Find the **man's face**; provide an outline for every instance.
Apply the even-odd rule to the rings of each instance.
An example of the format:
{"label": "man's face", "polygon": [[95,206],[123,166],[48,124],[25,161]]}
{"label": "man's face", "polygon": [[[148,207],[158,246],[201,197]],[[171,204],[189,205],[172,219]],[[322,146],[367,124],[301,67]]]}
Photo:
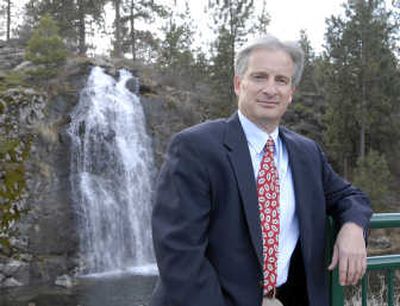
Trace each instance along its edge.
{"label": "man's face", "polygon": [[247,70],[242,77],[236,75],[234,79],[234,86],[235,92],[238,97],[238,106],[241,112],[249,119],[261,128],[269,132],[273,131],[279,124],[281,118],[292,100],[294,89],[292,82],[293,71],[294,67],[293,62],[289,55],[283,51],[273,50],[257,49],[252,51],[249,57]]}

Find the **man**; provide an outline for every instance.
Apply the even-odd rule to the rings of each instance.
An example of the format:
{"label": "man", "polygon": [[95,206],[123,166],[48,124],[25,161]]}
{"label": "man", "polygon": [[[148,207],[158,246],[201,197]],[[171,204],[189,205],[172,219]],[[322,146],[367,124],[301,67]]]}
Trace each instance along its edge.
{"label": "man", "polygon": [[289,43],[283,43],[270,35],[252,43],[238,53],[235,66],[234,88],[238,98],[238,112],[230,118],[203,123],[183,131],[172,139],[159,179],[152,223],[155,249],[160,275],[150,306],[249,306],[272,305],[299,306],[328,306],[327,268],[325,260],[326,234],[325,228],[327,215],[332,215],[341,227],[334,248],[330,270],[338,265],[341,285],[355,284],[364,274],[366,267],[366,251],[364,238],[371,213],[368,200],[363,193],[338,176],[332,169],[316,143],[280,126],[280,121],[292,99],[293,92],[300,80],[304,58],[301,48]]}

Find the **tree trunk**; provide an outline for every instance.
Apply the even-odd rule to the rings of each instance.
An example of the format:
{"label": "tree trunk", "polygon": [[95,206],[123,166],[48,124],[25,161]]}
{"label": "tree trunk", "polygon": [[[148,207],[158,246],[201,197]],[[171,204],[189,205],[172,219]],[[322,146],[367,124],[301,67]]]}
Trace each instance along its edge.
{"label": "tree trunk", "polygon": [[[235,50],[235,44],[237,37],[237,24],[235,24],[234,20],[235,16],[235,12],[233,8],[233,5],[231,1],[229,1],[229,8],[230,30],[230,47],[231,51],[230,58],[230,66],[229,70],[230,74],[230,79],[233,80],[234,74],[234,70]],[[234,105],[233,101],[234,102],[236,98],[236,94],[235,94],[233,86],[233,82],[231,81],[229,85],[230,87],[230,98],[232,105]]]}
{"label": "tree trunk", "polygon": [[78,51],[79,55],[86,55],[86,31],[85,16],[84,5],[83,0],[78,0],[78,21],[79,19],[78,26]]}
{"label": "tree trunk", "polygon": [[361,118],[360,137],[360,148],[359,157],[363,159],[365,156],[366,148],[365,137],[366,131],[365,112],[365,108],[366,102],[364,98],[365,89],[364,88],[365,87],[363,83],[363,96],[361,115],[363,117]]}
{"label": "tree trunk", "polygon": [[135,62],[136,58],[136,46],[135,27],[135,20],[134,16],[135,8],[135,4],[134,0],[131,0],[130,11],[130,42],[131,46],[132,58]]}
{"label": "tree trunk", "polygon": [[7,0],[7,16],[6,33],[6,40],[9,41],[11,37],[11,0]]}
{"label": "tree trunk", "polygon": [[359,156],[362,160],[365,156],[366,146],[365,142],[366,126],[366,118],[367,96],[366,80],[367,76],[368,65],[367,54],[367,38],[365,32],[369,30],[364,27],[368,26],[368,22],[366,22],[366,25],[362,27],[361,32],[361,96],[360,125],[360,149]]}
{"label": "tree trunk", "polygon": [[348,158],[349,157],[345,156],[343,158],[343,177],[348,180],[349,180],[349,167]]}
{"label": "tree trunk", "polygon": [[122,57],[121,38],[121,26],[120,7],[121,1],[119,0],[115,0],[115,35],[114,52],[116,57]]}

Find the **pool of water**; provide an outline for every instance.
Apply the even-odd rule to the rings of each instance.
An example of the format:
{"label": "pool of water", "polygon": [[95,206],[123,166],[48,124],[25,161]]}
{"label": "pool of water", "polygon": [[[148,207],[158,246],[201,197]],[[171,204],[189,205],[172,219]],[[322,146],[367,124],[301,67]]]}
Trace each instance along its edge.
{"label": "pool of water", "polygon": [[76,285],[69,289],[57,286],[40,286],[5,289],[0,290],[0,306],[147,306],[152,292],[154,288],[157,276],[120,275],[118,276],[98,277],[82,278],[78,280]]}

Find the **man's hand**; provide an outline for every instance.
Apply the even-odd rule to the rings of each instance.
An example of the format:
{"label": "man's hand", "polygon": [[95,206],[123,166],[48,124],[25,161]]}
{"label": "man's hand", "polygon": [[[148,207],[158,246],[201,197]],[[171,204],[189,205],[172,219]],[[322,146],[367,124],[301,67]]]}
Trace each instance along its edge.
{"label": "man's hand", "polygon": [[339,281],[341,286],[350,285],[355,285],[361,279],[365,272],[367,267],[366,252],[366,248],[363,233],[363,228],[354,223],[345,223],[341,228],[339,232],[334,246],[332,260],[328,268],[329,270],[333,270],[339,264]]}

